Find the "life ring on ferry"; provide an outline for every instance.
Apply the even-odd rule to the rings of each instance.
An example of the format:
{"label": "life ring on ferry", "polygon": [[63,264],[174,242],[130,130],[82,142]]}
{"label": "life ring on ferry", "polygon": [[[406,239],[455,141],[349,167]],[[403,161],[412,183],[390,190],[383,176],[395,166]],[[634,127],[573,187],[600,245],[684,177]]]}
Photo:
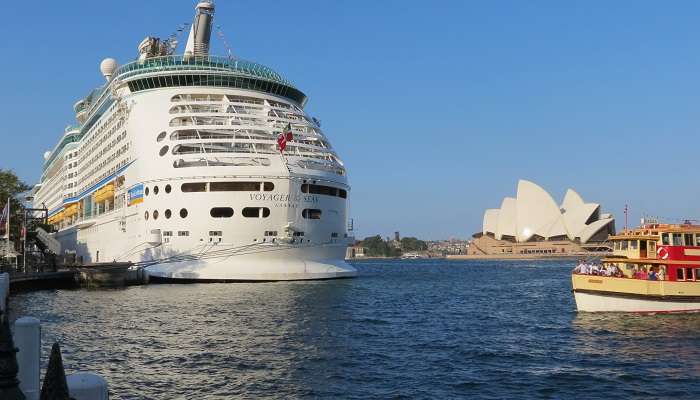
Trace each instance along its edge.
{"label": "life ring on ferry", "polygon": [[669,254],[668,250],[664,247],[659,247],[657,250],[657,254],[659,258],[664,260],[669,258]]}

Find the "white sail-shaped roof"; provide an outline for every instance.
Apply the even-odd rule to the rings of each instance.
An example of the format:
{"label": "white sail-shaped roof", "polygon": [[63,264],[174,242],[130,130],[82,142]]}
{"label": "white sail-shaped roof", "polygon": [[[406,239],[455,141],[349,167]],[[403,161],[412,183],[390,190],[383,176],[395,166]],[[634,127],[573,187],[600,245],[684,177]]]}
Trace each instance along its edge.
{"label": "white sail-shaped roof", "polygon": [[613,234],[614,220],[610,214],[604,214],[600,218],[600,205],[593,203],[585,203],[581,196],[572,189],[567,191],[561,206],[542,188],[534,183],[526,180],[519,180],[517,190],[517,195],[515,199],[507,197],[502,201],[500,209],[488,209],[484,215],[483,234],[492,233],[496,239],[501,239],[505,236],[512,236],[519,242],[525,242],[537,236],[547,239],[565,236],[572,240],[580,239],[581,243],[585,243],[603,229]]}

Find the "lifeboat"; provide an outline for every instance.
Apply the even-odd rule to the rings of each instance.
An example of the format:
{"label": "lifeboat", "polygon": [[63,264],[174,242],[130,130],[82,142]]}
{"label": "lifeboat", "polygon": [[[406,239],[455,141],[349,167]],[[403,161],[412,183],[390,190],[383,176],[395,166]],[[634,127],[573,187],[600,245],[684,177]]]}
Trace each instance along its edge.
{"label": "lifeboat", "polygon": [[619,234],[610,236],[614,253],[597,264],[580,261],[572,273],[573,291],[578,311],[591,312],[675,313],[700,312],[700,225],[682,224],[647,224],[635,229],[626,230]]}

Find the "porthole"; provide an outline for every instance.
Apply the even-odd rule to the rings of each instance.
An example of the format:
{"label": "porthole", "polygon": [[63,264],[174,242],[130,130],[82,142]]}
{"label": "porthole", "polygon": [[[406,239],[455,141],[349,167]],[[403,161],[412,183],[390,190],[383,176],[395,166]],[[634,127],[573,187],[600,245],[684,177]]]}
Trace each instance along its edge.
{"label": "porthole", "polygon": [[149,189],[147,186],[145,189],[145,195],[148,196],[150,192],[149,193]]}
{"label": "porthole", "polygon": [[321,219],[322,211],[319,209],[303,209],[302,214],[303,218],[308,219]]}
{"label": "porthole", "polygon": [[161,142],[166,136],[167,135],[165,131],[161,132],[157,137],[157,142]]}
{"label": "porthole", "polygon": [[158,186],[154,186],[153,191],[154,195],[157,195],[159,192],[159,188]]}
{"label": "porthole", "polygon": [[166,209],[164,214],[166,218],[166,219],[170,219],[172,214],[172,213],[170,209]]}
{"label": "porthole", "polygon": [[149,219],[149,212],[147,211],[145,211],[144,215],[144,219],[147,220]]}
{"label": "porthole", "polygon": [[166,193],[170,193],[171,191],[171,184],[170,186],[169,184],[165,186],[165,191]]}
{"label": "porthole", "polygon": [[188,212],[187,209],[183,208],[180,211],[180,217],[182,218],[186,218],[188,216]]}
{"label": "porthole", "polygon": [[232,208],[228,207],[215,207],[210,210],[210,213],[211,217],[216,218],[229,218],[233,216],[234,212]]}
{"label": "porthole", "polygon": [[159,154],[160,156],[164,156],[168,152],[169,148],[169,146],[165,145],[167,146],[164,146],[160,149]]}
{"label": "porthole", "polygon": [[153,219],[156,220],[158,219],[159,213],[156,209],[154,212],[153,210]]}

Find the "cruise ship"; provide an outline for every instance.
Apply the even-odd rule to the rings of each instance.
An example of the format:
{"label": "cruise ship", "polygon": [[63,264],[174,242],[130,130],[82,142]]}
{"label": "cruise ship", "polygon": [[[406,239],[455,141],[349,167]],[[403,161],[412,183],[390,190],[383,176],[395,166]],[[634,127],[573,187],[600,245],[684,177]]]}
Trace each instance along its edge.
{"label": "cruise ship", "polygon": [[129,262],[146,267],[151,279],[190,281],[269,281],[343,278],[355,276],[356,270],[344,261],[346,247],[353,241],[348,222],[348,184],[346,168],[322,131],[319,121],[303,111],[308,96],[271,68],[232,56],[218,57],[209,54],[215,5],[210,0],[197,3],[193,23],[179,29],[189,33],[183,54],[176,55],[178,37],[174,34],[166,40],[147,36],[138,46],[139,56],[135,61],[119,66],[111,57],[102,61],[99,68],[107,82],[74,104],[77,124],[67,128],[53,150],[45,152],[42,179],[34,189],[34,207],[47,209],[53,237],[61,244],[61,254],[80,264]]}

